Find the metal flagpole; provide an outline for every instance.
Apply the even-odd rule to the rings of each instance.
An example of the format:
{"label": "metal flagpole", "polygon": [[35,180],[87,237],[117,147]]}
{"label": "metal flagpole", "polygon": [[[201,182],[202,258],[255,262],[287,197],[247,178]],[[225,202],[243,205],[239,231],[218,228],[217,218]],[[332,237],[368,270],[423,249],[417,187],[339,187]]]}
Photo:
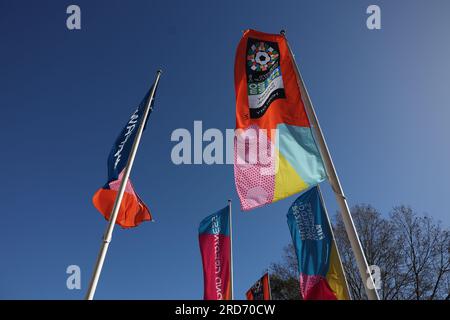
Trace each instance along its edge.
{"label": "metal flagpole", "polygon": [[158,69],[155,81],[148,99],[144,114],[138,129],[131,151],[118,192],[105,234],[104,235],[100,251],[98,255],[96,263],[85,299],[88,300],[92,300],[94,296],[109,245],[111,241],[113,231],[125,190],[126,185],[129,178],[130,174],[136,154],[145,125],[146,121],[149,114],[156,89],[162,72]]}
{"label": "metal flagpole", "polygon": [[[279,33],[284,36],[294,63],[297,76],[298,84],[306,111],[317,140],[320,152],[325,165],[329,181],[339,205],[345,227],[356,261],[364,286],[368,299],[373,300],[379,300],[378,294],[375,288],[375,283],[368,267],[368,264],[355,228],[345,196],[336,171],[328,148],[319,123],[310,98],[297,64],[293,53],[287,41],[284,29]],[[371,288],[367,285],[370,284]]]}
{"label": "metal flagpole", "polygon": [[231,200],[228,200],[229,212],[229,223],[230,243],[230,271],[231,291],[231,300],[234,300],[234,288],[233,269],[233,243],[232,238],[233,240],[232,233],[232,217],[231,204]]}
{"label": "metal flagpole", "polygon": [[324,208],[325,214],[327,219],[331,234],[333,242],[334,242],[338,258],[344,277],[344,282],[346,287],[347,295],[351,301],[351,297],[347,280],[346,274],[344,270],[341,258],[334,235],[333,228],[330,220],[329,217],[322,194],[321,190],[320,185],[317,185],[319,196]]}

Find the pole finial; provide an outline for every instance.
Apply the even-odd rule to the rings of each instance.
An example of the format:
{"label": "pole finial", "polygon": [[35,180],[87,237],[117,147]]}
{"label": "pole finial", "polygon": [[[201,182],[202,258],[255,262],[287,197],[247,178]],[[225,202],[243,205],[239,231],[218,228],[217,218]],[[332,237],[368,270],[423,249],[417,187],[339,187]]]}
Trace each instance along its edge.
{"label": "pole finial", "polygon": [[281,29],[280,32],[281,35],[285,36],[286,32],[286,30],[285,29]]}
{"label": "pole finial", "polygon": [[162,69],[158,69],[157,72],[158,74],[162,74]]}

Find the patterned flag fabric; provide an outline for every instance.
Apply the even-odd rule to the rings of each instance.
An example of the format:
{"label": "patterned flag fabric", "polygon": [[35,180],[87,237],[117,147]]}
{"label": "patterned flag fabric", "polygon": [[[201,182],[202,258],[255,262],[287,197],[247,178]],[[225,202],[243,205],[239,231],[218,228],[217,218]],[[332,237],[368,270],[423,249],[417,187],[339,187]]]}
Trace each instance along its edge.
{"label": "patterned flag fabric", "polygon": [[299,196],[290,208],[287,215],[287,219],[295,249],[297,257],[300,277],[300,290],[304,300],[349,300],[348,291],[342,267],[339,258],[323,203],[317,187],[313,188]]}
{"label": "patterned flag fabric", "polygon": [[204,300],[231,300],[231,281],[230,270],[231,262],[230,247],[229,206],[207,217],[200,223],[199,230],[199,242],[201,253],[203,266],[204,280]]}
{"label": "patterned flag fabric", "polygon": [[[144,98],[138,107],[133,113],[122,131],[116,140],[110,153],[108,159],[108,182],[93,195],[93,204],[107,220],[109,220],[122,179],[135,138],[140,124],[144,115],[146,104],[148,100],[151,89]],[[135,191],[133,186],[130,180],[128,180],[123,198],[117,218],[116,223],[125,228],[135,227],[144,221],[151,221],[152,217],[148,208]]]}
{"label": "patterned flag fabric", "polygon": [[269,277],[268,273],[267,273],[257,281],[246,293],[247,300],[271,300]]}
{"label": "patterned flag fabric", "polygon": [[243,210],[248,210],[286,198],[326,179],[325,170],[311,131],[309,121],[301,97],[294,64],[284,36],[264,33],[248,29],[244,34],[237,48],[235,63],[236,129],[234,166],[236,186]]}

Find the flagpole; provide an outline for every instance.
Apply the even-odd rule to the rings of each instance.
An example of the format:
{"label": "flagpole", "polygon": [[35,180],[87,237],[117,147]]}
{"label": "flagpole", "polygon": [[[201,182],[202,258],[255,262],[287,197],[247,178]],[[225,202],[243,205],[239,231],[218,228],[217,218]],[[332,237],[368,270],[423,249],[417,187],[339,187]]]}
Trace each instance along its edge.
{"label": "flagpole", "polygon": [[156,89],[162,72],[159,69],[156,74],[156,78],[147,102],[142,119],[139,126],[130,154],[115,201],[113,209],[109,219],[109,223],[103,237],[102,244],[97,259],[85,299],[88,300],[93,300],[98,282],[112,236],[113,231],[125,190],[127,182],[129,178],[134,161],[147,118],[149,114]]}
{"label": "flagpole", "polygon": [[326,207],[325,204],[321,190],[320,186],[318,183],[317,187],[320,199],[323,205],[323,206],[327,220],[331,234],[334,245],[335,243],[336,248],[335,248],[344,278],[345,288],[347,292],[347,295],[351,301],[351,297],[348,285],[346,274],[344,270],[341,258],[337,245],[334,234],[333,229],[331,222],[329,218],[328,212]]}
{"label": "flagpole", "polygon": [[[375,283],[368,267],[368,264],[353,221],[350,212],[347,202],[329,151],[316,114],[307,90],[297,64],[293,53],[287,41],[284,29],[279,33],[285,37],[288,48],[294,63],[297,76],[298,84],[308,117],[317,140],[321,155],[325,165],[329,181],[339,205],[345,227],[355,258],[359,271],[361,277],[364,284],[365,291],[369,300],[379,300],[378,294],[375,288]],[[370,282],[372,289],[368,287],[366,279]]]}
{"label": "flagpole", "polygon": [[233,246],[232,227],[232,214],[231,205],[231,201],[229,198],[228,202],[229,212],[229,220],[230,244],[230,266],[231,294],[231,300],[234,300],[234,285],[233,266]]}

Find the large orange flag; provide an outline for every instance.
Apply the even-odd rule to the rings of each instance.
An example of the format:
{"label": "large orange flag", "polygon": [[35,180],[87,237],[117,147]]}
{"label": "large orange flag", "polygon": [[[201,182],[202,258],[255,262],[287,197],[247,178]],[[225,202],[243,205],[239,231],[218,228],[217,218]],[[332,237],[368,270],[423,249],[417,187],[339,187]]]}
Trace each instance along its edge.
{"label": "large orange flag", "polygon": [[236,120],[235,159],[234,169],[236,186],[243,210],[248,210],[286,198],[326,179],[325,170],[311,130],[309,121],[302,101],[293,59],[284,36],[279,34],[269,34],[247,29],[238,45],[235,62]]}

